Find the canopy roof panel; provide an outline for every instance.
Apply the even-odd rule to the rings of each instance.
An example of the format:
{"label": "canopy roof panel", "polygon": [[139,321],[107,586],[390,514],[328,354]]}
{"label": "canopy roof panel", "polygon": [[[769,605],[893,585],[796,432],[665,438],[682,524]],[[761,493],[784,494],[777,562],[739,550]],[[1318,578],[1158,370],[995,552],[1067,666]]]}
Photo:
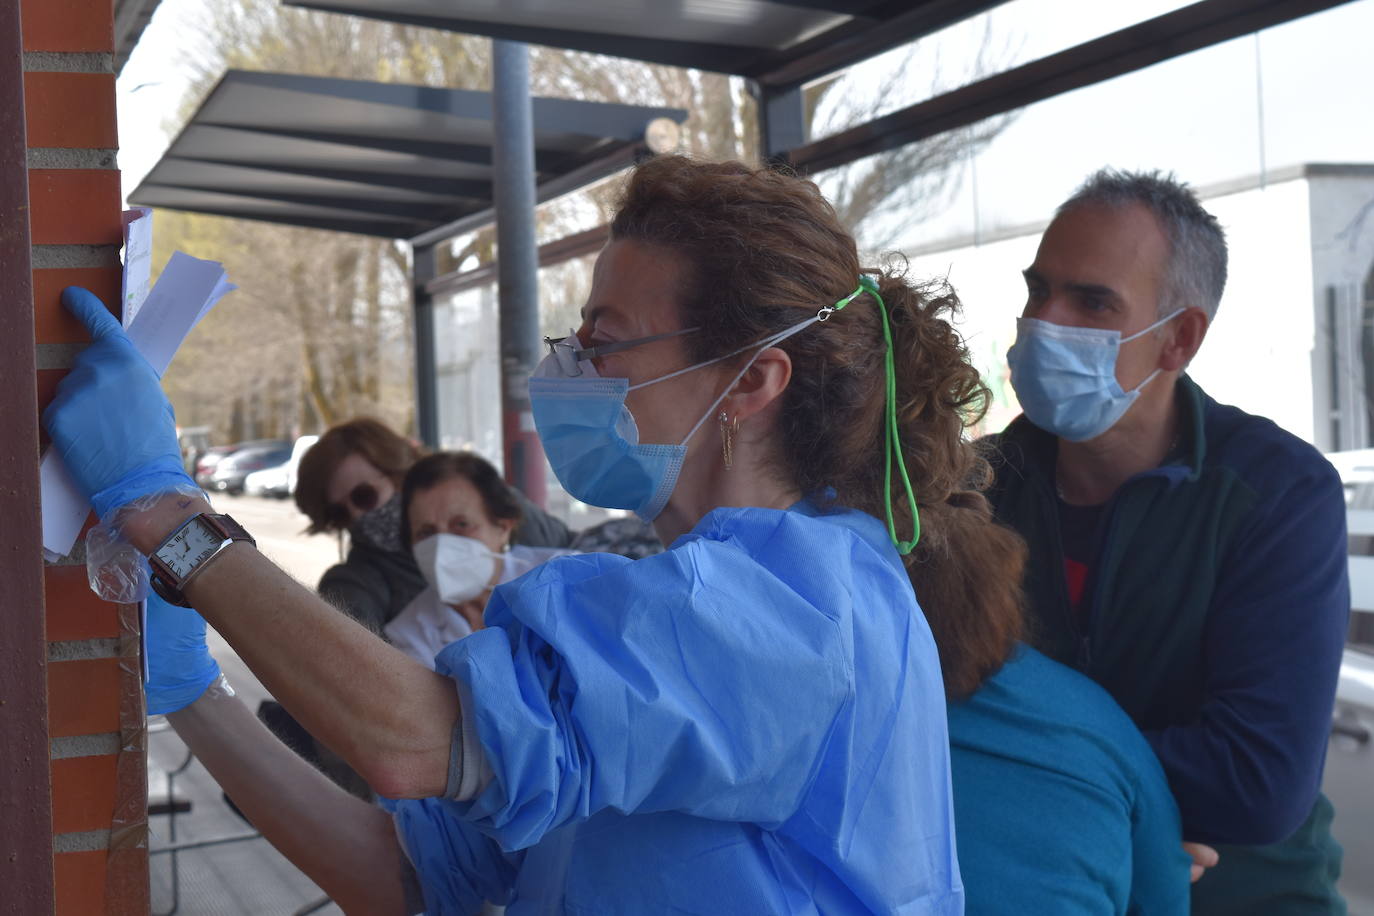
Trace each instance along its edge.
{"label": "canopy roof panel", "polygon": [[767,84],[794,85],[830,72],[1000,4],[1004,0],[283,0],[285,5],[360,16],[491,37],[749,76]]}
{"label": "canopy roof panel", "polygon": [[[131,203],[395,237],[411,237],[492,207],[492,100],[485,92],[232,70],[228,71],[130,198]],[[532,100],[537,184],[565,186],[571,175],[593,181],[602,162],[607,174],[625,165],[642,145],[647,124],[657,118],[685,121],[685,110],[537,98]]]}

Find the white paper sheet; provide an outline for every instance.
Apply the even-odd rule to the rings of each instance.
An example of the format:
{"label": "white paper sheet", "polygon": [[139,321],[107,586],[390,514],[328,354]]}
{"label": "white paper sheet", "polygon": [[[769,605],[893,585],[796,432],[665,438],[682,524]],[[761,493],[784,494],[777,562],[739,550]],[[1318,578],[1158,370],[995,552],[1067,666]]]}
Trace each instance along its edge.
{"label": "white paper sheet", "polygon": [[123,308],[121,313],[124,327],[128,328],[140,310],[148,294],[152,252],[152,212],[150,208],[139,207],[124,211],[124,266],[122,288]]}
{"label": "white paper sheet", "polygon": [[[224,294],[236,288],[226,277],[223,267],[217,262],[203,260],[178,252],[173,255],[127,329],[129,338],[161,377],[185,337]],[[40,465],[44,551],[50,559],[70,554],[90,509],[89,503],[76,486],[55,450],[49,448]]]}

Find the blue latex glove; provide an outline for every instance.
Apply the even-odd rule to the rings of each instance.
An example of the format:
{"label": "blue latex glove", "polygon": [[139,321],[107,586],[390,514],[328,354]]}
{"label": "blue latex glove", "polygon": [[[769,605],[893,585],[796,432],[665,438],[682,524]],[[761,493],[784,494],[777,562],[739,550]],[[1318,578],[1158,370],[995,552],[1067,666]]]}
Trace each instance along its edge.
{"label": "blue latex glove", "polygon": [[71,475],[89,499],[98,516],[104,521],[110,511],[143,496],[194,485],[183,467],[171,405],[163,393],[158,376],[126,336],[118,321],[93,294],[76,286],[62,290],[62,304],[86,325],[94,342],[79,355],[70,374],[59,384],[56,398],[43,413],[43,420]]}
{"label": "blue latex glove", "polygon": [[145,637],[149,675],[145,688],[148,715],[171,713],[190,705],[220,676],[220,667],[210,654],[206,642],[206,623],[194,609],[171,605],[153,593],[147,599],[147,616]]}

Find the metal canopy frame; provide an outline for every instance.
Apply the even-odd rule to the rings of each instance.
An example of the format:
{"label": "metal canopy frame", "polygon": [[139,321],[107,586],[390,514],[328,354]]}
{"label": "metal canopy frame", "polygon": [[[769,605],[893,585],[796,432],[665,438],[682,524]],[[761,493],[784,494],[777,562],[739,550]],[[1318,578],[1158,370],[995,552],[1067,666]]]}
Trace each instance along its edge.
{"label": "metal canopy frame", "polygon": [[[721,0],[693,7],[680,0],[530,0],[517,5],[482,0],[282,0],[284,5],[335,12],[735,74],[751,78],[757,89],[763,156],[809,172],[835,167],[1248,33],[1345,3],[1350,0],[1205,0],[977,82],[827,138],[807,140],[801,90],[803,84],[996,6],[1007,0]],[[741,26],[732,30],[722,24],[733,15]]]}
{"label": "metal canopy frame", "polygon": [[550,0],[546,3],[505,4],[492,0],[457,3],[447,0],[283,0],[284,5],[685,67],[729,73],[755,79],[763,87],[791,88],[996,6],[1006,0],[720,0],[694,7],[679,0]]}
{"label": "metal canopy frame", "polygon": [[[462,219],[492,220],[493,178],[493,98],[486,92],[232,70],[225,74],[163,156],[130,196],[131,203],[393,238],[412,238]],[[543,200],[626,167],[642,152],[645,127],[656,118],[685,121],[685,110],[538,98],[532,100],[536,176]]]}
{"label": "metal canopy frame", "polygon": [[114,0],[113,15],[114,61],[114,71],[116,75],[120,73],[162,0]]}
{"label": "metal canopy frame", "polygon": [[837,167],[1040,101],[1151,66],[1159,62],[1349,2],[1345,0],[1203,0],[1199,2],[1006,71],[835,134],[788,150],[785,160],[799,171],[814,172]]}

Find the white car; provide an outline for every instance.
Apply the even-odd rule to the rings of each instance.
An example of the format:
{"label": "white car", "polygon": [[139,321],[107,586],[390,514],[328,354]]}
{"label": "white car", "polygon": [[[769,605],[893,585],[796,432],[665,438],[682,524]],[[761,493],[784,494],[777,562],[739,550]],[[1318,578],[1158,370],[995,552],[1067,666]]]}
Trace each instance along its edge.
{"label": "white car", "polygon": [[294,494],[299,463],[305,452],[319,440],[317,435],[300,436],[294,443],[288,460],[282,464],[251,473],[245,478],[244,485],[245,492],[250,495],[267,496],[285,499]]}
{"label": "white car", "polygon": [[250,473],[244,478],[244,491],[246,495],[281,498],[286,498],[291,494],[288,485],[287,463],[281,464]]}

